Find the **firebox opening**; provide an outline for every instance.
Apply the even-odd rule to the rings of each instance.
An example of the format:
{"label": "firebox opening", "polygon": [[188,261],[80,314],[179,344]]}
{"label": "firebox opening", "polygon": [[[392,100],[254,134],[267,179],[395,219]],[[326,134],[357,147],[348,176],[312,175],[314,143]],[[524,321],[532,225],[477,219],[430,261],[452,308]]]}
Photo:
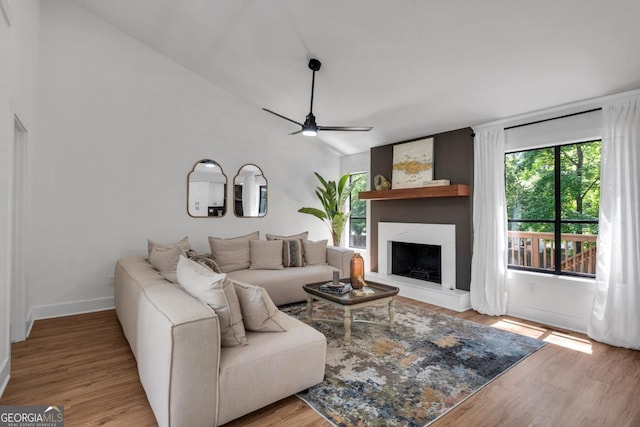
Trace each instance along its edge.
{"label": "firebox opening", "polygon": [[392,274],[426,281],[440,284],[442,283],[441,254],[441,246],[435,245],[422,244],[392,241],[392,259],[391,266]]}

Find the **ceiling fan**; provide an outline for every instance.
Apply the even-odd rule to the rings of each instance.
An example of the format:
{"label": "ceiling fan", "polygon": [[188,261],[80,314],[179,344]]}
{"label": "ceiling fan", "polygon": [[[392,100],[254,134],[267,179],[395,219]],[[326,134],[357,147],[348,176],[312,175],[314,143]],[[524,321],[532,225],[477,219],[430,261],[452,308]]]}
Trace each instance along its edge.
{"label": "ceiling fan", "polygon": [[287,117],[265,108],[263,110],[281,118],[296,124],[302,128],[295,132],[289,134],[293,135],[301,133],[308,136],[315,136],[318,131],[370,131],[372,127],[337,126],[320,126],[316,124],[316,119],[313,113],[313,104],[315,80],[315,74],[321,67],[321,62],[318,60],[313,58],[309,60],[308,67],[313,71],[312,78],[311,98],[310,107],[310,111],[303,124]]}

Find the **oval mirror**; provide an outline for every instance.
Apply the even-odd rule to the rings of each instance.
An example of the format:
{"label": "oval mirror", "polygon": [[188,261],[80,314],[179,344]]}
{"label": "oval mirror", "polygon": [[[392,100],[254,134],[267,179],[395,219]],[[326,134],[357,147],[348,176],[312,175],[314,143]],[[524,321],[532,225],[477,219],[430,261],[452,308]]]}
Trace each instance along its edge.
{"label": "oval mirror", "polygon": [[239,169],[238,173],[234,178],[234,212],[237,217],[262,217],[266,215],[267,203],[267,181],[261,169],[257,166],[253,164],[246,164]]}
{"label": "oval mirror", "polygon": [[226,194],[227,178],[219,164],[211,159],[204,159],[197,162],[188,175],[188,179],[187,204],[188,214],[193,217],[222,217],[226,212]]}

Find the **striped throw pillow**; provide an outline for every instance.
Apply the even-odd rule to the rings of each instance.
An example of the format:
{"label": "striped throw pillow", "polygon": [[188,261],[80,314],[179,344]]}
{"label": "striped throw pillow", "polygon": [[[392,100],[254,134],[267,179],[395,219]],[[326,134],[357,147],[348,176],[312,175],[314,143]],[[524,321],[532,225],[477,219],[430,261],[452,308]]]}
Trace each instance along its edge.
{"label": "striped throw pillow", "polygon": [[300,267],[304,266],[303,248],[302,241],[298,239],[293,240],[283,240],[283,263],[284,267]]}

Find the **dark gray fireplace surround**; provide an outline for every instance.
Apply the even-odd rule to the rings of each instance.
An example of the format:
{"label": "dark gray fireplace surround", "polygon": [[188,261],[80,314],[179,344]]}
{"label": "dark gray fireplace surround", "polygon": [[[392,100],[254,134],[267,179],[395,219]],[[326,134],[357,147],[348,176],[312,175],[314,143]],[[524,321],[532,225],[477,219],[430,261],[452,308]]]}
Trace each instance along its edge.
{"label": "dark gray fireplace surround", "polygon": [[[470,287],[472,240],[472,197],[445,197],[441,198],[433,198],[398,200],[371,200],[371,232],[370,265],[372,271],[378,271],[378,222],[386,222],[442,224],[454,224],[456,232],[456,289],[469,291]],[[473,195],[473,140],[471,127],[434,135],[434,179],[449,179],[452,184],[469,184]],[[370,180],[379,173],[391,180],[393,159],[393,144],[371,148]]]}

